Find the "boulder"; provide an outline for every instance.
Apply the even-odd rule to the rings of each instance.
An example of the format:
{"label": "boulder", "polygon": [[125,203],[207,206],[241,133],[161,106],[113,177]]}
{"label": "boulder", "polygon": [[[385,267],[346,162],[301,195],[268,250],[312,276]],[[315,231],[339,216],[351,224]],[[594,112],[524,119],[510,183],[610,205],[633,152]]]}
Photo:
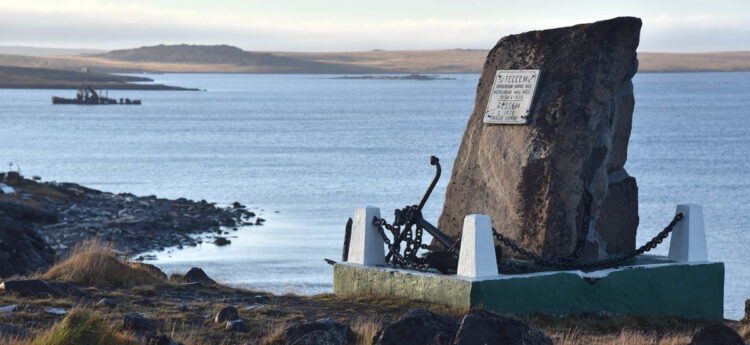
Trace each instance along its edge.
{"label": "boulder", "polygon": [[281,338],[288,344],[295,345],[341,345],[354,344],[356,340],[356,335],[349,326],[326,318],[323,318],[315,321],[293,324],[288,326],[283,330]]}
{"label": "boulder", "polygon": [[59,295],[59,293],[52,288],[45,280],[17,280],[15,281],[7,281],[0,284],[0,289],[9,292],[13,292],[26,297],[33,296],[37,296],[42,293],[47,293],[51,295]]}
{"label": "boulder", "polygon": [[243,320],[239,319],[234,319],[236,320],[230,320],[226,322],[225,329],[226,331],[237,332],[245,332],[246,330]]}
{"label": "boulder", "polygon": [[143,331],[147,331],[152,329],[155,321],[152,319],[146,318],[138,315],[132,314],[126,314],[123,318],[123,324],[122,328],[125,330]]}
{"label": "boulder", "polygon": [[215,323],[222,323],[222,322],[234,320],[239,319],[239,315],[237,309],[233,306],[227,306],[219,311],[216,316],[215,319]]}
{"label": "boulder", "polygon": [[216,282],[209,277],[203,270],[197,267],[192,267],[183,277],[184,281],[189,283],[190,282],[197,282],[205,284],[216,284]]}
{"label": "boulder", "polygon": [[454,337],[459,327],[459,323],[450,317],[433,313],[425,309],[420,308],[416,308],[411,310],[389,325],[377,336],[375,344],[380,345],[390,345],[411,344],[434,345],[450,344]]}
{"label": "boulder", "polygon": [[725,325],[718,323],[710,325],[703,328],[693,336],[689,345],[745,345],[743,340],[735,330]]}
{"label": "boulder", "polygon": [[223,246],[231,244],[231,241],[224,237],[216,236],[214,240],[214,244],[218,246]]}
{"label": "boulder", "polygon": [[100,306],[105,306],[109,308],[113,308],[116,307],[116,303],[110,299],[108,298],[104,298],[100,300],[96,303],[96,304]]}
{"label": "boulder", "polygon": [[490,312],[482,310],[473,310],[466,314],[461,323],[460,327],[456,336],[455,345],[471,345],[475,344],[498,345],[552,345],[552,340],[536,328],[519,320],[507,317],[500,316]]}
{"label": "boulder", "polygon": [[4,213],[0,211],[0,277],[9,277],[17,275],[21,275],[51,266],[54,261],[55,253],[47,244],[44,240],[35,233],[33,225],[16,220]]}
{"label": "boulder", "polygon": [[[632,78],[637,70],[637,54],[641,22],[639,18],[622,17],[614,19],[569,27],[511,35],[501,39],[489,53],[478,84],[474,110],[468,122],[454,165],[438,225],[441,230],[455,239],[459,237],[466,214],[486,214],[492,218],[493,227],[522,246],[538,254],[553,256],[586,255],[590,258],[605,258],[633,250],[638,219],[637,206],[637,185],[624,169],[634,104]],[[526,125],[484,124],[483,119],[497,70],[541,70]]]}

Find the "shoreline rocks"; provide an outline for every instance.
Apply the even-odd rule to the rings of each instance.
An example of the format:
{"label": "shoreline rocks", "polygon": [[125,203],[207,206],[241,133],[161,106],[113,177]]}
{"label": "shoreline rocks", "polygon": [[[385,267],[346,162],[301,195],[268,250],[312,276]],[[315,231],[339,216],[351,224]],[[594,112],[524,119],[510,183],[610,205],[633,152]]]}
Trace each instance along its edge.
{"label": "shoreline rocks", "polygon": [[[234,228],[245,225],[262,225],[264,220],[238,202],[222,208],[204,200],[197,201],[181,198],[172,200],[153,196],[138,196],[128,193],[112,194],[72,183],[40,182],[23,178],[19,173],[0,173],[0,181],[14,188],[16,192],[12,194],[0,194],[0,277],[8,277],[25,273],[50,266],[53,262],[55,255],[64,255],[78,243],[94,238],[113,243],[118,251],[134,256],[140,253],[172,247],[195,246],[204,241],[201,237],[221,238],[224,228]],[[226,245],[232,241],[218,239],[217,244]],[[206,242],[215,242],[207,238]]]}

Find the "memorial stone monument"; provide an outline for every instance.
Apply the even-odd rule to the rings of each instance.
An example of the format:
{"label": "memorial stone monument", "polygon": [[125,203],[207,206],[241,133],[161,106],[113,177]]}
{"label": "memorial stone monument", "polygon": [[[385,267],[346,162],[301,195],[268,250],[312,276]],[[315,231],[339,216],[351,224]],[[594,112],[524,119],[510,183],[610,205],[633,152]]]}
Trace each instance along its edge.
{"label": "memorial stone monument", "polygon": [[[624,169],[634,103],[631,79],[637,70],[636,50],[642,21],[636,18],[617,18],[609,20],[550,30],[529,32],[505,37],[490,51],[477,89],[475,110],[470,118],[452,172],[438,229],[421,217],[420,209],[435,184],[431,184],[420,204],[395,211],[393,223],[386,222],[377,206],[357,207],[345,233],[343,262],[334,263],[333,288],[337,294],[367,293],[406,297],[431,301],[465,309],[484,309],[502,313],[572,315],[580,313],[650,315],[671,315],[683,318],[723,320],[724,263],[710,261],[702,205],[695,203],[679,204],[666,228],[640,248],[648,249],[669,237],[669,256],[660,256],[639,251],[640,255],[619,257],[633,252],[638,221],[637,185]],[[545,256],[568,256],[568,260],[548,260],[524,254],[538,271],[513,271],[513,263],[498,259],[494,229],[522,246]],[[422,229],[429,232],[444,245],[457,250],[456,239],[460,244],[455,272],[430,257],[452,255],[452,251],[432,251],[423,260],[418,255],[421,242],[413,240]],[[441,174],[437,158],[430,161],[436,168],[436,179]],[[573,265],[557,266],[549,262],[565,262]],[[503,250],[505,258],[515,253]]]}
{"label": "memorial stone monument", "polygon": [[578,253],[582,259],[606,258],[634,251],[636,230],[639,224],[636,180],[624,170],[634,104],[632,78],[638,67],[636,51],[642,21],[638,18],[622,17],[609,20],[549,30],[528,32],[502,38],[489,53],[478,84],[474,111],[469,119],[454,165],[438,227],[455,239],[459,239],[465,215],[484,214],[491,216],[493,227],[522,246],[542,255],[566,256]]}

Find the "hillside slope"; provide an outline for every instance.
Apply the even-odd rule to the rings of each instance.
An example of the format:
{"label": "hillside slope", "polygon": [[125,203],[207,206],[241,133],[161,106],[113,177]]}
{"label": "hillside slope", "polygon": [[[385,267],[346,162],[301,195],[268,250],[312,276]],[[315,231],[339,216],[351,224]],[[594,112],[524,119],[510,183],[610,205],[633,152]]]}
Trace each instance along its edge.
{"label": "hillside slope", "polygon": [[[320,53],[294,52],[250,52],[227,45],[200,46],[195,45],[154,46],[112,51],[107,53],[90,55],[38,56],[0,55],[0,66],[30,67],[60,69],[79,71],[83,66],[94,72],[131,72],[245,73],[373,74],[382,73],[421,73],[426,74],[449,73],[480,73],[488,51],[463,49],[445,50],[397,51],[328,52]],[[750,51],[740,52],[693,53],[662,53],[642,52],[638,54],[640,72],[746,71],[750,71]]]}
{"label": "hillside slope", "polygon": [[376,67],[334,62],[320,62],[286,56],[280,56],[269,53],[248,52],[229,45],[162,45],[112,51],[107,53],[92,55],[100,58],[111,60],[133,62],[150,62],[188,64],[210,64],[231,65],[251,68],[247,72],[264,73],[375,73],[386,71]]}

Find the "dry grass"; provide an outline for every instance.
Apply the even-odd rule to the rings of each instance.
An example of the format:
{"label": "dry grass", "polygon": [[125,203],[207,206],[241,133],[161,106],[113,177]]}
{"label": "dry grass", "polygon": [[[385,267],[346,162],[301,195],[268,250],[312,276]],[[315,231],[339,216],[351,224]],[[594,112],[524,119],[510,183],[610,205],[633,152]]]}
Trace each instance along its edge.
{"label": "dry grass", "polygon": [[119,332],[112,325],[105,322],[102,317],[95,313],[82,309],[75,309],[68,314],[63,321],[55,325],[49,330],[27,344],[32,345],[136,345],[137,341],[130,335]]}
{"label": "dry grass", "polygon": [[69,257],[57,263],[39,278],[43,279],[64,281],[86,286],[121,288],[128,288],[147,285],[162,285],[167,283],[153,274],[147,269],[137,264],[127,262],[117,256],[113,249],[113,245],[97,239],[93,239],[76,245],[72,250]]}
{"label": "dry grass", "polygon": [[382,327],[381,323],[373,319],[369,318],[362,318],[354,321],[350,326],[354,332],[357,336],[357,345],[373,345],[374,339],[375,336]]}
{"label": "dry grass", "polygon": [[262,337],[258,343],[262,345],[276,345],[282,343],[282,336],[284,329],[288,326],[288,322],[278,319],[269,319],[266,325],[265,329],[269,331]]}
{"label": "dry grass", "polygon": [[562,345],[683,345],[689,343],[693,334],[691,333],[675,333],[663,335],[632,330],[623,330],[616,334],[589,334],[575,330],[567,330],[569,331],[548,333],[555,344]]}

